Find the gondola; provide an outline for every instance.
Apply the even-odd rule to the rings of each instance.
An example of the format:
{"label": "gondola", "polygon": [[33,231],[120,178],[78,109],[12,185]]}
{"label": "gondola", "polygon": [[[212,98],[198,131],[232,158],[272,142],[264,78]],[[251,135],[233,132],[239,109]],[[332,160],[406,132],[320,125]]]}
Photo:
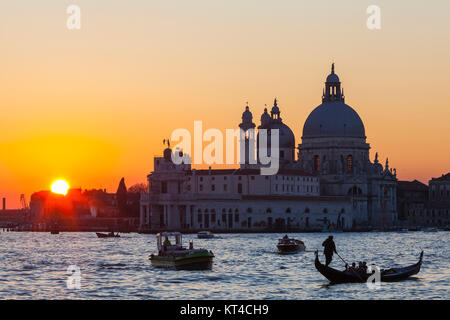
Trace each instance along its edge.
{"label": "gondola", "polygon": [[113,234],[107,233],[109,234],[101,233],[97,232],[96,234],[98,238],[108,238],[112,237],[117,238],[121,236],[118,234]]}
{"label": "gondola", "polygon": [[[319,260],[318,255],[318,251],[315,251],[315,265],[316,269],[326,278],[332,283],[361,283],[366,282],[370,274],[366,274],[353,271],[340,271],[324,265]],[[423,251],[422,251],[418,262],[410,266],[398,268],[382,269],[380,277],[382,282],[391,282],[400,281],[406,279],[411,276],[419,273],[421,267],[423,256]]]}

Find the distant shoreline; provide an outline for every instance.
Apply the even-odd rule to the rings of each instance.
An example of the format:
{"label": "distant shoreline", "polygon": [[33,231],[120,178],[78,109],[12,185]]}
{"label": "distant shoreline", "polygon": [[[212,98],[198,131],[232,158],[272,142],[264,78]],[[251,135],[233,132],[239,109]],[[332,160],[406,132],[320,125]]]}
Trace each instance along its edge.
{"label": "distant shoreline", "polygon": [[[326,234],[333,233],[339,234],[340,233],[366,233],[389,232],[415,232],[424,231],[419,228],[411,228],[407,230],[406,229],[391,229],[383,230],[375,229],[353,230],[336,231],[336,230],[327,231],[317,230],[214,230],[210,230],[215,234],[275,234],[284,233],[288,234],[293,233],[322,233]],[[161,230],[142,231],[134,230],[126,231],[114,230],[114,232],[125,234],[129,233],[146,234],[155,234],[166,231],[171,232],[180,232],[183,234],[196,234],[200,231],[206,231],[204,230],[168,230],[165,229]],[[111,230],[103,229],[91,229],[89,230],[59,230],[58,229],[59,233],[78,232],[92,233],[93,232],[108,232]],[[11,229],[9,230],[3,230],[3,232],[40,232],[49,233],[53,230],[15,230]],[[436,229],[436,231],[449,231],[446,227],[445,229]]]}

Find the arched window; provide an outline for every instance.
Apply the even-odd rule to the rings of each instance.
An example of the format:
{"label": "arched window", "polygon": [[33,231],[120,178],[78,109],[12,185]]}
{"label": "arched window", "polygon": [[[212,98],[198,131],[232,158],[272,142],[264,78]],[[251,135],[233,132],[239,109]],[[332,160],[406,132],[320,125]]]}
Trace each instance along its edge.
{"label": "arched window", "polygon": [[348,172],[352,172],[353,170],[353,159],[352,155],[348,155],[347,158],[347,170]]}
{"label": "arched window", "polygon": [[327,208],[324,208],[323,211],[323,213],[328,213],[328,212]]}
{"label": "arched window", "polygon": [[320,157],[319,155],[315,155],[314,158],[314,170],[316,171],[320,171]]}
{"label": "arched window", "polygon": [[267,208],[266,211],[266,213],[272,213],[272,212],[271,208]]}
{"label": "arched window", "polygon": [[247,213],[252,213],[252,208],[247,208]]}
{"label": "arched window", "polygon": [[222,221],[225,226],[226,226],[226,210],[224,207],[222,210]]}
{"label": "arched window", "polygon": [[311,210],[307,207],[306,209],[305,207],[305,213],[309,213],[310,211]]}
{"label": "arched window", "polygon": [[291,213],[291,208],[287,208],[286,211],[286,213]]}

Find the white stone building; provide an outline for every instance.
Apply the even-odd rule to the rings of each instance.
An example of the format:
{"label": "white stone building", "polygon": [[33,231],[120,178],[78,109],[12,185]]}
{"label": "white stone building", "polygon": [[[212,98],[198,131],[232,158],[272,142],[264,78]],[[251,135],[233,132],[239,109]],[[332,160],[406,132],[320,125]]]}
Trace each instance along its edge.
{"label": "white stone building", "polygon": [[[248,164],[249,160],[238,169],[218,170],[195,170],[188,164],[175,165],[172,161],[172,149],[164,149],[164,156],[154,158],[154,171],[148,176],[149,193],[141,197],[141,209],[140,222],[142,230],[199,230],[203,229],[229,231],[300,230],[350,229],[356,226],[389,226],[396,221],[396,172],[389,169],[387,159],[384,170],[376,156],[373,164],[369,158],[369,146],[366,142],[364,125],[356,112],[344,102],[343,91],[333,65],[331,74],[327,77],[321,105],[312,111],[304,124],[302,140],[296,157],[295,137],[291,129],[284,123],[276,99],[270,113],[265,109],[258,129],[267,129],[270,137],[270,130],[279,129],[279,152],[280,168],[277,174],[269,176],[260,175],[259,164]],[[239,126],[243,130],[256,128],[252,114],[247,106]],[[249,144],[245,141],[246,151],[247,156]]]}

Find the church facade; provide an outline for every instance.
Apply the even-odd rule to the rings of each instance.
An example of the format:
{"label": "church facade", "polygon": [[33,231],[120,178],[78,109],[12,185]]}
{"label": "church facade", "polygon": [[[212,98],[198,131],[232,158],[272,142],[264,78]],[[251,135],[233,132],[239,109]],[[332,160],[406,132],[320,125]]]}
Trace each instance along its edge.
{"label": "church facade", "polygon": [[[341,82],[335,73],[333,64],[331,73],[326,80],[321,104],[313,110],[305,121],[300,144],[296,145],[294,132],[282,121],[281,112],[276,99],[270,112],[266,108],[261,116],[258,130],[265,129],[270,134],[271,130],[279,130],[279,169],[276,175],[260,175],[259,162],[251,165],[247,157],[240,168],[223,170],[214,169],[202,170],[192,169],[189,163],[176,164],[172,163],[172,150],[166,147],[163,157],[154,158],[154,171],[148,175],[149,192],[141,197],[140,224],[141,230],[199,230],[203,229],[224,231],[317,230],[349,230],[361,227],[388,227],[393,225],[397,220],[396,187],[396,169],[390,169],[387,158],[384,167],[378,160],[377,153],[372,163],[369,154],[370,146],[366,141],[364,124],[356,111],[346,104]],[[247,105],[239,127],[244,130],[254,129],[253,116]],[[244,138],[245,147],[247,156],[249,147],[248,139]]]}

